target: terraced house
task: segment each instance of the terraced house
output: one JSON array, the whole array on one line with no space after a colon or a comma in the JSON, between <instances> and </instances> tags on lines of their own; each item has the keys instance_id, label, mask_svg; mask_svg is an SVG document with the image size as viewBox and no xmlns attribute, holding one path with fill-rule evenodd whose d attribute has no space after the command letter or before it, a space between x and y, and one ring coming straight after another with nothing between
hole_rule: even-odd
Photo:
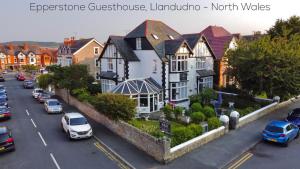
<instances>
[{"instance_id":1,"label":"terraced house","mask_svg":"<svg viewBox=\"0 0 300 169\"><path fill-rule=\"evenodd\" d=\"M69 66L72 64L82 64L87 65L90 75L91 75L97 79L98 79L99 75L99 66L100 66L97 61L99 56L102 51L103 47L103 45L93 38L83 39L79 39L77 40L73 37L69 38L65 38L63 43L58 49L57 65L65 66Z\"/></svg>"},{"instance_id":2,"label":"terraced house","mask_svg":"<svg viewBox=\"0 0 300 169\"><path fill-rule=\"evenodd\" d=\"M110 92L123 94L137 100L137 109L138 115L145 113L149 113L157 111L168 103L177 106L188 108L189 104L189 96L200 92L203 88L207 87L212 88L214 71L213 72L214 55L205 37L200 33L186 35L182 35L161 21L146 20L125 36L110 36L99 58L101 67L100 78L103 92Z\"/></svg>"},{"instance_id":3,"label":"terraced house","mask_svg":"<svg viewBox=\"0 0 300 169\"><path fill-rule=\"evenodd\" d=\"M15 44L1 45L0 43L0 69L4 70L5 69L18 69L25 65L35 65L40 67L44 67L54 63L56 59L56 54L57 50L56 49L44 48L37 46L25 44L23 45L13 45Z\"/></svg>"}]
</instances>

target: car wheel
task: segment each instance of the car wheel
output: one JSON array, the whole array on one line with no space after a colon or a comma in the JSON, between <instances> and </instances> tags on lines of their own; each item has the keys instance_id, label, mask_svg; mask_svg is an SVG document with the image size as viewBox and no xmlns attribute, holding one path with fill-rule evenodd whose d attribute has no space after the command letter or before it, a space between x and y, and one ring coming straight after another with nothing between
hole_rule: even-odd
<instances>
[{"instance_id":1,"label":"car wheel","mask_svg":"<svg viewBox=\"0 0 300 169\"><path fill-rule=\"evenodd\" d=\"M284 147L288 147L289 143L289 138L283 145Z\"/></svg>"},{"instance_id":2,"label":"car wheel","mask_svg":"<svg viewBox=\"0 0 300 169\"><path fill-rule=\"evenodd\" d=\"M65 132L64 127L63 129L63 124L61 122L61 126L62 132Z\"/></svg>"},{"instance_id":3,"label":"car wheel","mask_svg":"<svg viewBox=\"0 0 300 169\"><path fill-rule=\"evenodd\" d=\"M69 140L73 140L72 139L70 132L68 130L68 136Z\"/></svg>"}]
</instances>

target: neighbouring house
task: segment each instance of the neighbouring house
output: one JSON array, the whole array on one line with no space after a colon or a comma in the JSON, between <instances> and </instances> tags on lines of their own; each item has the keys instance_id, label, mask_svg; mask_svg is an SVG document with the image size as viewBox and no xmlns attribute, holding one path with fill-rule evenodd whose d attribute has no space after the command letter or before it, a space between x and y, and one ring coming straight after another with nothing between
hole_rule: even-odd
<instances>
[{"instance_id":1,"label":"neighbouring house","mask_svg":"<svg viewBox=\"0 0 300 169\"><path fill-rule=\"evenodd\" d=\"M33 45L29 45L25 43L24 45L13 45L15 44L1 45L0 43L0 69L4 70L5 69L12 69L10 70L18 69L25 65L33 65L41 67L47 66L49 64L53 63L52 61L55 56L55 52L51 52L51 51L55 51L57 49L42 48L38 46Z\"/></svg>"},{"instance_id":2,"label":"neighbouring house","mask_svg":"<svg viewBox=\"0 0 300 169\"><path fill-rule=\"evenodd\" d=\"M216 76L214 81L217 87L225 87L234 83L234 78L228 75L227 69L228 67L228 61L225 56L226 52L230 49L235 49L237 46L237 41L240 35L236 34L232 34L229 32L224 28L220 26L209 26L206 28L201 32L207 39L215 56L215 68Z\"/></svg>"},{"instance_id":3,"label":"neighbouring house","mask_svg":"<svg viewBox=\"0 0 300 169\"><path fill-rule=\"evenodd\" d=\"M100 76L102 88L102 92L109 92L127 95L131 98L137 100L137 111L138 115L145 113L151 113L160 110L165 104L169 103L175 106L179 106L189 108L189 96L197 93L205 87L213 87L213 61L214 55L205 37L200 34L182 35L161 21L146 20L125 36L110 36L99 58L101 67Z\"/></svg>"},{"instance_id":4,"label":"neighbouring house","mask_svg":"<svg viewBox=\"0 0 300 169\"><path fill-rule=\"evenodd\" d=\"M96 79L98 79L100 71L100 66L97 60L103 49L103 45L96 40L95 38L81 39L76 40L74 37L70 37L72 38L65 38L63 45L62 45L58 48L57 65L65 66L69 66L72 64L82 64L87 65L90 75L94 77Z\"/></svg>"}]
</instances>

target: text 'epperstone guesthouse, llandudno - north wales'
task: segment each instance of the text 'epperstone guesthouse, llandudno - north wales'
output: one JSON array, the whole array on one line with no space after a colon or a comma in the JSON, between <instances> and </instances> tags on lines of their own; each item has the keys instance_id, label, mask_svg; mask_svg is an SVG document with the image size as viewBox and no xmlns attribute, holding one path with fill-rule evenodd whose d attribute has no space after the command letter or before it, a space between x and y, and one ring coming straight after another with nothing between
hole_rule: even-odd
<instances>
[{"instance_id":1,"label":"text 'epperstone guesthouse, llandudno - north wales'","mask_svg":"<svg viewBox=\"0 0 300 169\"><path fill-rule=\"evenodd\" d=\"M199 93L204 87L213 88L213 78L215 74L214 67L215 56L213 50L205 36L201 33L189 34L180 34L161 21L146 20L125 36L111 36L109 37L99 58L101 67L100 76L103 92L109 92L127 95L131 98L137 100L137 114L149 113L157 111L167 103L183 107L188 108L189 104L189 96Z\"/></svg>"}]
</instances>

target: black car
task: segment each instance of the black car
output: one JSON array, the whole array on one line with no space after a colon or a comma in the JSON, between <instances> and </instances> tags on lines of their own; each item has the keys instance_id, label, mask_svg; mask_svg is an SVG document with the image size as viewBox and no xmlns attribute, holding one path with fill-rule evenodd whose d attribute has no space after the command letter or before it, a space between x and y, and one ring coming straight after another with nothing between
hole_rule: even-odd
<instances>
[{"instance_id":1,"label":"black car","mask_svg":"<svg viewBox=\"0 0 300 169\"><path fill-rule=\"evenodd\" d=\"M5 80L3 76L1 74L0 76L0 82L4 82Z\"/></svg>"},{"instance_id":2,"label":"black car","mask_svg":"<svg viewBox=\"0 0 300 169\"><path fill-rule=\"evenodd\" d=\"M10 130L6 127L0 127L0 152L14 151L15 149L14 139L13 138Z\"/></svg>"},{"instance_id":3,"label":"black car","mask_svg":"<svg viewBox=\"0 0 300 169\"><path fill-rule=\"evenodd\" d=\"M23 84L23 87L26 89L33 89L34 87L34 82L29 80L25 80Z\"/></svg>"},{"instance_id":4,"label":"black car","mask_svg":"<svg viewBox=\"0 0 300 169\"><path fill-rule=\"evenodd\" d=\"M4 120L12 118L11 117L11 113L8 107L7 109L7 106L0 106L0 120Z\"/></svg>"},{"instance_id":5,"label":"black car","mask_svg":"<svg viewBox=\"0 0 300 169\"><path fill-rule=\"evenodd\" d=\"M287 121L294 124L294 125L298 125L296 126L300 127L300 108L296 108L289 113L287 119L286 117L286 121Z\"/></svg>"}]
</instances>

